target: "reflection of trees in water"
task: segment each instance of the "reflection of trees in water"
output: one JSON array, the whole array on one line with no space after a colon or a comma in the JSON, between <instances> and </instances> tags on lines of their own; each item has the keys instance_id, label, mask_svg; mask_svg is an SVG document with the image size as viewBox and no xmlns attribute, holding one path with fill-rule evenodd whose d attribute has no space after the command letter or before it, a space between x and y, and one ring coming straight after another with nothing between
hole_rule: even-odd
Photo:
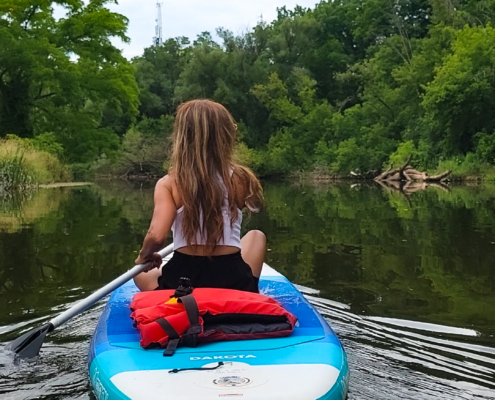
<instances>
[{"instance_id":1,"label":"reflection of trees in water","mask_svg":"<svg viewBox=\"0 0 495 400\"><path fill-rule=\"evenodd\" d=\"M242 229L260 228L266 232L269 242L268 263L297 282L321 289L325 297L352 304L355 310L381 315L392 315L463 326L473 323L476 328L495 323L495 282L492 271L495 260L493 249L495 222L495 188L453 187L450 193L439 190L419 191L407 197L396 191L385 191L373 186L361 185L353 187L347 185L321 186L316 188L266 184L266 209L259 215L253 214ZM98 187L52 189L36 193L16 211L19 219L14 228L0 229L0 313L8 324L23 318L18 311L9 317L14 303L16 310L36 310L37 314L50 312L50 308L65 301L60 299L85 297L83 292L95 289L131 267L149 223L153 206L152 187L126 188L127 184L106 182Z\"/></svg>"},{"instance_id":2,"label":"reflection of trees in water","mask_svg":"<svg viewBox=\"0 0 495 400\"><path fill-rule=\"evenodd\" d=\"M148 181L137 181L116 180L112 181L101 181L98 186L101 197L104 202L117 200L122 208L122 217L126 219L138 229L146 230L143 233L143 239L150 222L154 205L153 197L154 189L154 182ZM116 198L117 193L120 195Z\"/></svg>"},{"instance_id":3,"label":"reflection of trees in water","mask_svg":"<svg viewBox=\"0 0 495 400\"><path fill-rule=\"evenodd\" d=\"M83 297L82 291L99 287L101 283L106 283L132 266L137 251L148 226L151 211L143 213L133 211L143 209L147 195L120 187L111 194L107 191L94 187L43 190L36 193L29 202L24 202L17 213L22 217L14 227L10 226L8 230L0 228L0 294L5 301L0 306L0 314L7 315L8 302L20 302L24 309L36 309L38 313L49 310L50 306L60 303L60 296L66 297L72 288L83 287L68 296Z\"/></svg>"},{"instance_id":4,"label":"reflection of trees in water","mask_svg":"<svg viewBox=\"0 0 495 400\"><path fill-rule=\"evenodd\" d=\"M23 190L25 191L6 192L8 191L0 191L0 231L4 231L8 230L13 232L17 231L22 219L22 213L25 204L31 200L35 195L36 191Z\"/></svg>"},{"instance_id":5,"label":"reflection of trees in water","mask_svg":"<svg viewBox=\"0 0 495 400\"><path fill-rule=\"evenodd\" d=\"M268 256L269 263L299 283L317 286L326 296L353 304L355 308L374 314L400 316L463 325L471 321L478 321L482 326L488 320L495 322L495 303L493 267L495 260L493 249L495 222L495 188L480 189L454 186L451 191L437 190L419 191L407 197L395 190L382 191L375 187L341 185L329 186L314 191L311 187L267 186L266 195L267 208L262 216L253 218L258 226L267 232L271 251Z\"/></svg>"}]
</instances>

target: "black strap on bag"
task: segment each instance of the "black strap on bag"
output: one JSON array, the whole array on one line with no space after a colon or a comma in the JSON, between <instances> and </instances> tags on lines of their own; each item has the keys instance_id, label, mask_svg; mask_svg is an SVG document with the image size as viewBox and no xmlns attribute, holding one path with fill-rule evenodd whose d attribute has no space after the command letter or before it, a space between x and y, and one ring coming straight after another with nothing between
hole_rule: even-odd
<instances>
[{"instance_id":1,"label":"black strap on bag","mask_svg":"<svg viewBox=\"0 0 495 400\"><path fill-rule=\"evenodd\" d=\"M172 356L174 353L178 345L180 340L180 336L170 323L164 318L160 318L156 320L156 321L164 331L168 334L169 338L169 342L163 356Z\"/></svg>"},{"instance_id":2,"label":"black strap on bag","mask_svg":"<svg viewBox=\"0 0 495 400\"><path fill-rule=\"evenodd\" d=\"M190 327L183 336L185 346L194 348L197 347L197 340L198 334L202 333L202 328L199 321L199 308L197 304L196 299L191 295L186 295L188 296L181 297L178 301L183 303L190 323Z\"/></svg>"},{"instance_id":3,"label":"black strap on bag","mask_svg":"<svg viewBox=\"0 0 495 400\"><path fill-rule=\"evenodd\" d=\"M164 357L168 357L174 355L175 352L179 344L180 340L181 339L172 339L174 340L170 340L168 344L166 349L163 354Z\"/></svg>"},{"instance_id":4,"label":"black strap on bag","mask_svg":"<svg viewBox=\"0 0 495 400\"><path fill-rule=\"evenodd\" d=\"M175 352L180 342L183 342L184 346L196 348L197 346L197 336L203 331L199 321L199 308L195 299L192 295L193 290L189 278L180 278L180 285L171 297L176 298L183 304L190 323L190 327L181 337L177 332L165 318L159 318L156 321L169 336L169 342L163 356L172 356Z\"/></svg>"}]
</instances>

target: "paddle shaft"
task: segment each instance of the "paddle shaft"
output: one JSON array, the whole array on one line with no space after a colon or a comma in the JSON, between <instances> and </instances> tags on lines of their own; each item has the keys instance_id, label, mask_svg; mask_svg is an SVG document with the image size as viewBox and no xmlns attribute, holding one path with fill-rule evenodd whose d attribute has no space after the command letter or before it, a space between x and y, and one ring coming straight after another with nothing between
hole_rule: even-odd
<instances>
[{"instance_id":1,"label":"paddle shaft","mask_svg":"<svg viewBox=\"0 0 495 400\"><path fill-rule=\"evenodd\" d=\"M122 275L106 285L72 307L56 317L49 322L53 327L52 330L58 327L86 309L131 279L143 272L149 266L149 262L145 264L137 265ZM173 251L173 244L171 244L157 253L163 258L172 253Z\"/></svg>"}]
</instances>

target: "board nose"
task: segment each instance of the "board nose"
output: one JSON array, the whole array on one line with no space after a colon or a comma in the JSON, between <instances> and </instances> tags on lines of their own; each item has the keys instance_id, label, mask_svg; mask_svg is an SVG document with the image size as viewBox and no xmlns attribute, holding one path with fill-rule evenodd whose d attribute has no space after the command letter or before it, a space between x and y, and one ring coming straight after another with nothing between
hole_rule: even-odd
<instances>
[{"instance_id":1,"label":"board nose","mask_svg":"<svg viewBox=\"0 0 495 400\"><path fill-rule=\"evenodd\" d=\"M212 370L196 371L186 371L171 375L168 370L126 372L114 376L111 380L115 387L131 400L156 400L163 399L164 390L170 393L174 393L174 400L188 400L200 398L204 400L239 397L248 400L304 400L327 399L343 399L343 397L328 397L330 393L341 386L338 381L341 376L341 371L329 365L319 364L252 365L240 362L227 362L219 368ZM208 363L201 366L203 368L214 368L219 363Z\"/></svg>"}]
</instances>

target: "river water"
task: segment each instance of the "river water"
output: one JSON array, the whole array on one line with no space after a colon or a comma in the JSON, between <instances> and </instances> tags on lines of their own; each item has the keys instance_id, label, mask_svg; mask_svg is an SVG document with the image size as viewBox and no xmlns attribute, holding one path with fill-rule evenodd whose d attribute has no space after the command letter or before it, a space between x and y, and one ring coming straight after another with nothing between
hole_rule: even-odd
<instances>
[{"instance_id":1,"label":"river water","mask_svg":"<svg viewBox=\"0 0 495 400\"><path fill-rule=\"evenodd\" d=\"M324 186L266 183L266 209L246 221L244 229L260 229L266 232L269 242L267 262L295 282L333 327L347 351L351 372L349 400L366 399L495 399L495 186L432 187L408 195L375 185L346 183ZM14 364L3 346L26 329L39 326L131 267L150 220L152 209L152 188L128 183L105 182L85 187L41 189L37 192L9 198L0 198L0 399L94 399L87 374L87 354L89 341L104 305L104 300L50 334L36 363Z\"/></svg>"}]
</instances>

